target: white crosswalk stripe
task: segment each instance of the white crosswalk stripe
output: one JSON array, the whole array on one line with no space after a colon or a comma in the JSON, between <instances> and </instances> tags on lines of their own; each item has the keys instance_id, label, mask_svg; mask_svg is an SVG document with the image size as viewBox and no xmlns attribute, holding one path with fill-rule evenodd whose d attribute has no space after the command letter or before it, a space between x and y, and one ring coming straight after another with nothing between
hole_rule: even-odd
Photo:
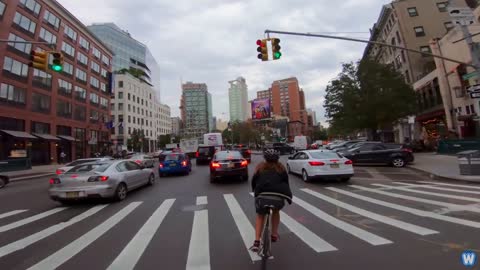
<instances>
[{"instance_id":1,"label":"white crosswalk stripe","mask_svg":"<svg viewBox=\"0 0 480 270\"><path fill-rule=\"evenodd\" d=\"M30 270L34 270L55 269L70 259L81 251L113 227L122 220L143 202L132 202L124 208L108 219L104 222L87 233L69 244L40 262L33 266L28 269Z\"/></svg>"},{"instance_id":2,"label":"white crosswalk stripe","mask_svg":"<svg viewBox=\"0 0 480 270\"><path fill-rule=\"evenodd\" d=\"M195 211L191 237L188 254L187 261L186 270L210 270L210 252L209 241L208 218L208 210L198 210L200 211Z\"/></svg>"},{"instance_id":3,"label":"white crosswalk stripe","mask_svg":"<svg viewBox=\"0 0 480 270\"><path fill-rule=\"evenodd\" d=\"M68 208L64 207L58 207L60 208L55 208L39 214L18 221L10 224L6 225L0 227L0 232L5 232L16 228L36 221L54 214L64 210Z\"/></svg>"},{"instance_id":4,"label":"white crosswalk stripe","mask_svg":"<svg viewBox=\"0 0 480 270\"><path fill-rule=\"evenodd\" d=\"M473 189L479 189L480 191L480 186L469 185L453 184L439 182L427 181L416 181L419 183L431 184L444 186L459 187Z\"/></svg>"},{"instance_id":5,"label":"white crosswalk stripe","mask_svg":"<svg viewBox=\"0 0 480 270\"><path fill-rule=\"evenodd\" d=\"M376 246L377 245L391 244L393 242L389 240L376 235L347 223L332 216L304 201L297 197L294 197L294 203L302 207L309 212L328 223L350 234L371 244Z\"/></svg>"},{"instance_id":6,"label":"white crosswalk stripe","mask_svg":"<svg viewBox=\"0 0 480 270\"><path fill-rule=\"evenodd\" d=\"M388 185L382 184L372 184L372 185L389 188L404 191L415 193L418 193L428 195L453 199L475 202L480 202L480 199L475 198L471 197L453 195L424 191L395 186Z\"/></svg>"},{"instance_id":7,"label":"white crosswalk stripe","mask_svg":"<svg viewBox=\"0 0 480 270\"><path fill-rule=\"evenodd\" d=\"M421 235L426 235L435 234L439 232L434 230L433 230L412 224L408 223L385 216L374 213L354 206L337 200L308 189L300 189L303 191L311 195L331 203L335 205L343 208L347 210L369 218L398 228L404 230L412 232Z\"/></svg>"},{"instance_id":8,"label":"white crosswalk stripe","mask_svg":"<svg viewBox=\"0 0 480 270\"><path fill-rule=\"evenodd\" d=\"M8 212L1 214L0 215L0 219L8 217L21 213L28 211L29 210L15 210L13 211Z\"/></svg>"},{"instance_id":9,"label":"white crosswalk stripe","mask_svg":"<svg viewBox=\"0 0 480 270\"><path fill-rule=\"evenodd\" d=\"M476 228L480 228L480 222L477 222L469 220L447 216L445 216L432 212L417 209L413 208L376 199L361 195L351 192L336 188L331 187L327 187L327 189L349 196L365 201L383 206L412 214L423 217L428 217L434 219L440 220L457 224ZM362 189L363 187L354 186L357 188Z\"/></svg>"},{"instance_id":10,"label":"white crosswalk stripe","mask_svg":"<svg viewBox=\"0 0 480 270\"><path fill-rule=\"evenodd\" d=\"M434 185L416 184L407 183L403 182L394 182L392 183L399 184L405 186L414 187L418 187L422 188L439 190L446 191L461 193L470 194L480 194L480 191L463 190L450 188L443 187L439 187Z\"/></svg>"}]
</instances>

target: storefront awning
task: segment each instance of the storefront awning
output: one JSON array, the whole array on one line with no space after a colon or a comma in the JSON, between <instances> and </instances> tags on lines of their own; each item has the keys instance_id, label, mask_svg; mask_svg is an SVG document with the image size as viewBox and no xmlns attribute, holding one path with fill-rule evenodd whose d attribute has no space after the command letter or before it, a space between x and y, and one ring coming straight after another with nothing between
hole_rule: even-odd
<instances>
[{"instance_id":1,"label":"storefront awning","mask_svg":"<svg viewBox=\"0 0 480 270\"><path fill-rule=\"evenodd\" d=\"M64 135L57 135L57 137L58 137L65 140L72 141L76 141L76 139L70 136Z\"/></svg>"},{"instance_id":2,"label":"storefront awning","mask_svg":"<svg viewBox=\"0 0 480 270\"><path fill-rule=\"evenodd\" d=\"M420 122L426 121L431 119L444 117L445 113L444 109L440 109L432 112L420 114L416 116L415 121Z\"/></svg>"},{"instance_id":3,"label":"storefront awning","mask_svg":"<svg viewBox=\"0 0 480 270\"><path fill-rule=\"evenodd\" d=\"M21 131L2 130L0 130L3 132L11 136L21 139L36 139L38 138L28 133Z\"/></svg>"},{"instance_id":4,"label":"storefront awning","mask_svg":"<svg viewBox=\"0 0 480 270\"><path fill-rule=\"evenodd\" d=\"M59 141L60 139L52 135L48 134L42 134L36 133L32 133L33 135L38 137L42 139L48 140Z\"/></svg>"}]
</instances>

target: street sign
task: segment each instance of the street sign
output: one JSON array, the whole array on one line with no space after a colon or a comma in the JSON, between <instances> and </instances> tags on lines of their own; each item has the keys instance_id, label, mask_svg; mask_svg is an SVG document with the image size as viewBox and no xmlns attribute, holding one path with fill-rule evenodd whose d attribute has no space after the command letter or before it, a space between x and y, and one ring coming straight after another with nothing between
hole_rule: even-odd
<instances>
[{"instance_id":1,"label":"street sign","mask_svg":"<svg viewBox=\"0 0 480 270\"><path fill-rule=\"evenodd\" d=\"M462 78L464 81L468 80L477 76L477 72L473 72L466 74L462 76Z\"/></svg>"},{"instance_id":2,"label":"street sign","mask_svg":"<svg viewBox=\"0 0 480 270\"><path fill-rule=\"evenodd\" d=\"M455 18L461 18L470 17L474 17L474 15L472 9L468 7L448 7L447 9L450 16L450 17Z\"/></svg>"},{"instance_id":3,"label":"street sign","mask_svg":"<svg viewBox=\"0 0 480 270\"><path fill-rule=\"evenodd\" d=\"M471 92L470 95L471 98L480 98L480 92Z\"/></svg>"}]
</instances>

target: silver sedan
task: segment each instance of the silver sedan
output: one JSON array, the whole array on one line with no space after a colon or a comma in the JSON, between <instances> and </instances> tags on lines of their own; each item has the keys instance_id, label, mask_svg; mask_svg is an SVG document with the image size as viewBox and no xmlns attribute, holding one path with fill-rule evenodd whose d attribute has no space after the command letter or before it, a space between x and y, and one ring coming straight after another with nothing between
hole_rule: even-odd
<instances>
[{"instance_id":1,"label":"silver sedan","mask_svg":"<svg viewBox=\"0 0 480 270\"><path fill-rule=\"evenodd\" d=\"M50 179L49 195L54 200L62 202L70 202L68 201L90 198L111 198L117 200L123 200L127 197L127 192L145 185L153 185L155 182L155 175L152 169L147 169L131 160L120 160L116 161L110 161L84 164L76 166L66 173Z\"/></svg>"}]
</instances>

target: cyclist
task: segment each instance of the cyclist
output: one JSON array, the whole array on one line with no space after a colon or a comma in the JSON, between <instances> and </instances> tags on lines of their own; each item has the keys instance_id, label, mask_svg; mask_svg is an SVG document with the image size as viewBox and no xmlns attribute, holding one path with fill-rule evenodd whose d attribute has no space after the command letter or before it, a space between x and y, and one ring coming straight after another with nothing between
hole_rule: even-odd
<instances>
[{"instance_id":1,"label":"cyclist","mask_svg":"<svg viewBox=\"0 0 480 270\"><path fill-rule=\"evenodd\" d=\"M264 161L257 166L251 182L253 193L254 191L256 212L255 240L251 250L254 252L258 252L260 244L260 240L262 228L265 221L264 218L268 210L264 205L274 205L275 207L272 214L272 230L271 241L274 242L279 241L278 228L280 220L280 215L279 211L283 208L286 199L290 205L292 202L292 193L289 184L287 172L283 164L279 162L279 153L273 149L264 150Z\"/></svg>"}]
</instances>

